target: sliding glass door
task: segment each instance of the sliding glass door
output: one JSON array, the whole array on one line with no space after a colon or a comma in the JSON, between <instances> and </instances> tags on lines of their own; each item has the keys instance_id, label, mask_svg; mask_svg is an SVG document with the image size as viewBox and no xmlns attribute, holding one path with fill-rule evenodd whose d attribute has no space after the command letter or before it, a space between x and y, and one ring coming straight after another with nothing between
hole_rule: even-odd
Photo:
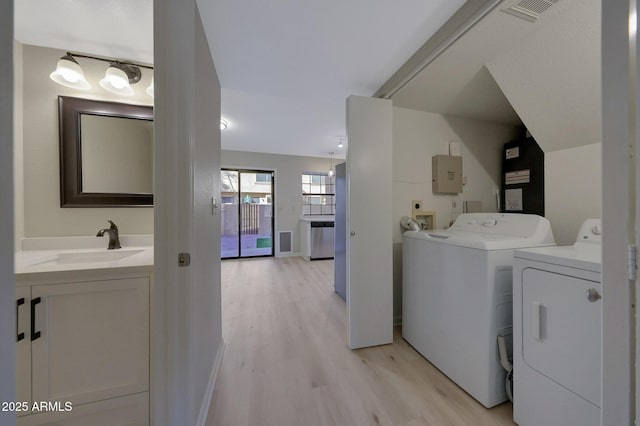
<instances>
[{"instance_id":1,"label":"sliding glass door","mask_svg":"<svg viewBox=\"0 0 640 426\"><path fill-rule=\"evenodd\" d=\"M273 202L274 188L274 172L266 171L231 169L221 169L222 191L221 197L222 201L222 225L221 248L222 258L236 258L270 256L274 255L273 233L274 227Z\"/></svg>"}]
</instances>

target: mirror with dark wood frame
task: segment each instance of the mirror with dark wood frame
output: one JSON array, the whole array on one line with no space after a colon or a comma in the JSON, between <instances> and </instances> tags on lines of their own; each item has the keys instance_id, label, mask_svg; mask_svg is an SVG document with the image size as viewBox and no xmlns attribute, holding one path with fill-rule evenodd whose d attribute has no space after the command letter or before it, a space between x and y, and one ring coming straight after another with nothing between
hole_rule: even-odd
<instances>
[{"instance_id":1,"label":"mirror with dark wood frame","mask_svg":"<svg viewBox=\"0 0 640 426\"><path fill-rule=\"evenodd\" d=\"M132 207L153 205L153 107L60 96L58 97L60 144L60 197L61 207Z\"/></svg>"}]
</instances>

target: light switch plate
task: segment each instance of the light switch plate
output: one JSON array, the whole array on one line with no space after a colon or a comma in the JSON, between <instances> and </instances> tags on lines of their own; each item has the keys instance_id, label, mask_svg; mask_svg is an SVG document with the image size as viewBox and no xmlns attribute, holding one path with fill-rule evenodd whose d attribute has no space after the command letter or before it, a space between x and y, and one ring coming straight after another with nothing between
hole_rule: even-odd
<instances>
[{"instance_id":1,"label":"light switch plate","mask_svg":"<svg viewBox=\"0 0 640 426\"><path fill-rule=\"evenodd\" d=\"M462 155L461 148L461 143L452 141L453 142L449 142L449 155L452 156L460 156Z\"/></svg>"}]
</instances>

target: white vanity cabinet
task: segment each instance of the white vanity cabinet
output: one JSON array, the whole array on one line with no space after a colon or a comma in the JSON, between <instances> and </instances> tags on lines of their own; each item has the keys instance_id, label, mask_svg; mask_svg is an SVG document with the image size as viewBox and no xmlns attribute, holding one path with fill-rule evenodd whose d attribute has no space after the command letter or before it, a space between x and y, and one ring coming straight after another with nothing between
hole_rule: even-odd
<instances>
[{"instance_id":1,"label":"white vanity cabinet","mask_svg":"<svg viewBox=\"0 0 640 426\"><path fill-rule=\"evenodd\" d=\"M81 273L33 274L23 279L17 274L17 300L18 332L24 332L24 338L17 342L17 401L28 401L30 408L42 402L57 402L58 406L18 414L18 426L53 425L149 425L150 315L149 303L150 297L151 272L128 274L124 268L114 275L107 270Z\"/></svg>"}]
</instances>

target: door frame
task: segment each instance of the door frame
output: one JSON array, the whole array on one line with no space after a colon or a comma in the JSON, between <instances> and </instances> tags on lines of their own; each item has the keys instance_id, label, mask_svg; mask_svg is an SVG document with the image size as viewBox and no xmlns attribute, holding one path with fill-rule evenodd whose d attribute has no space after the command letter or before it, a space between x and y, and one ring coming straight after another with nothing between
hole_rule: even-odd
<instances>
[{"instance_id":1,"label":"door frame","mask_svg":"<svg viewBox=\"0 0 640 426\"><path fill-rule=\"evenodd\" d=\"M14 17L12 0L3 5L3 12L0 17L0 82L0 195L2 199L0 206L0 262L0 401L15 401L16 394L15 313L15 285L14 264L15 240L14 227L14 122L13 117L14 99L13 54L14 36L13 23ZM8 426L15 425L16 421L15 413L0 410L0 423Z\"/></svg>"},{"instance_id":2,"label":"door frame","mask_svg":"<svg viewBox=\"0 0 640 426\"><path fill-rule=\"evenodd\" d=\"M629 275L630 245L636 244L635 225L637 215L634 197L638 199L634 173L631 164L638 134L638 92L634 93L631 81L638 82L637 66L632 68L631 63L629 24L631 4L638 0L602 0L602 160L603 180L602 221L603 225L602 252L602 281L603 285L602 310L602 384L601 425L632 425L637 415L634 409L637 402L633 353L636 343L633 303L633 293L637 283Z\"/></svg>"},{"instance_id":3,"label":"door frame","mask_svg":"<svg viewBox=\"0 0 640 426\"><path fill-rule=\"evenodd\" d=\"M223 260L240 259L275 257L276 241L276 193L275 195L276 188L275 184L276 178L276 171L272 169L246 168L226 166L222 166L220 171L234 171L238 172L238 256L220 258ZM241 240L242 236L240 231L241 221L241 202L240 198L241 190L241 173L251 173L262 174L271 173L271 209L272 207L271 221L272 239L271 254L267 255L242 256Z\"/></svg>"}]
</instances>

